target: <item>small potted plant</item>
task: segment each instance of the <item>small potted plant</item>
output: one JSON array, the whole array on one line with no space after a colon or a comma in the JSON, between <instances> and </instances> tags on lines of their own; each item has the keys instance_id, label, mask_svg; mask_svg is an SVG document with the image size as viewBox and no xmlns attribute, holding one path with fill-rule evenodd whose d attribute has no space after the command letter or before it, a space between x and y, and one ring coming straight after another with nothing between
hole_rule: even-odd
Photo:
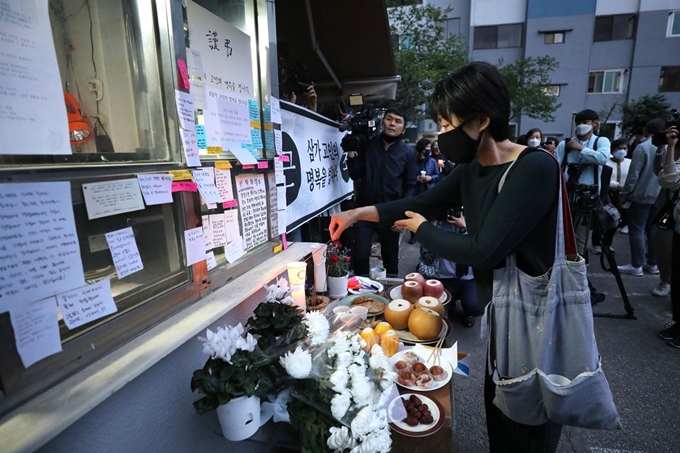
<instances>
[{"instance_id":1,"label":"small potted plant","mask_svg":"<svg viewBox=\"0 0 680 453\"><path fill-rule=\"evenodd\" d=\"M216 409L225 439L236 441L251 437L260 427L260 398L264 397L275 385L280 368L272 359L258 348L256 340L250 333L246 333L240 322L237 326L220 328L215 333L208 329L205 338L199 337L204 343L203 351L210 356L203 368L193 372L191 383L191 389L205 395L193 403L196 410L200 415Z\"/></svg>"},{"instance_id":2,"label":"small potted plant","mask_svg":"<svg viewBox=\"0 0 680 453\"><path fill-rule=\"evenodd\" d=\"M350 260L350 249L343 247L339 241L334 241L328 246L326 258L327 268L329 297L334 298L343 297L347 295L347 289L348 271Z\"/></svg>"}]
</instances>

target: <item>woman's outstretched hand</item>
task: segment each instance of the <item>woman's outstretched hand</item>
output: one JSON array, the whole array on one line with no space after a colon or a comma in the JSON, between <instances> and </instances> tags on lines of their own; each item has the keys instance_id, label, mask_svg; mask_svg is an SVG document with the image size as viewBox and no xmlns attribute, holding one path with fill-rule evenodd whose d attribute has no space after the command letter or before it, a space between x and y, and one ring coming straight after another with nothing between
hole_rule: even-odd
<instances>
[{"instance_id":1,"label":"woman's outstretched hand","mask_svg":"<svg viewBox=\"0 0 680 453\"><path fill-rule=\"evenodd\" d=\"M348 210L350 211L341 212L337 214L332 215L330 221L329 230L332 240L338 240L343 232L348 228L353 225L356 221L354 215L354 210Z\"/></svg>"},{"instance_id":2,"label":"woman's outstretched hand","mask_svg":"<svg viewBox=\"0 0 680 453\"><path fill-rule=\"evenodd\" d=\"M396 221L394 225L400 228L404 228L414 233L416 232L419 227L422 223L426 222L426 219L421 215L417 213L410 211L406 211L405 215L409 218L397 221Z\"/></svg>"}]
</instances>

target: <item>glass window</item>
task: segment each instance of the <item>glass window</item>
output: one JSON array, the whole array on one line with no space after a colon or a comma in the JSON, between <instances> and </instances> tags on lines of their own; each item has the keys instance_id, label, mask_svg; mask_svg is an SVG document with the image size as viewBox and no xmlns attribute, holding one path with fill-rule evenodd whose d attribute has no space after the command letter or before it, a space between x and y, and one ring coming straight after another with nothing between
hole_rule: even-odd
<instances>
[{"instance_id":1,"label":"glass window","mask_svg":"<svg viewBox=\"0 0 680 453\"><path fill-rule=\"evenodd\" d=\"M616 40L633 39L635 34L636 15L625 14L621 15L596 16L595 21L594 35L593 42L600 42Z\"/></svg>"},{"instance_id":2,"label":"glass window","mask_svg":"<svg viewBox=\"0 0 680 453\"><path fill-rule=\"evenodd\" d=\"M475 27L474 32L474 50L493 49L497 47L498 27L494 26L488 27Z\"/></svg>"},{"instance_id":3,"label":"glass window","mask_svg":"<svg viewBox=\"0 0 680 453\"><path fill-rule=\"evenodd\" d=\"M544 43L547 44L561 44L565 42L565 33L563 32L551 32L549 33L545 33L544 36Z\"/></svg>"},{"instance_id":4,"label":"glass window","mask_svg":"<svg viewBox=\"0 0 680 453\"><path fill-rule=\"evenodd\" d=\"M589 73L588 93L621 93L626 92L628 80L628 70L614 70L610 71L593 71Z\"/></svg>"},{"instance_id":5,"label":"glass window","mask_svg":"<svg viewBox=\"0 0 680 453\"><path fill-rule=\"evenodd\" d=\"M444 34L443 39L447 40L448 39L453 36L460 35L460 30L461 18L449 18L442 21L441 24L444 29Z\"/></svg>"},{"instance_id":6,"label":"glass window","mask_svg":"<svg viewBox=\"0 0 680 453\"><path fill-rule=\"evenodd\" d=\"M497 48L505 48L522 47L522 32L523 28L522 24L512 24L508 25L498 25L498 41Z\"/></svg>"},{"instance_id":7,"label":"glass window","mask_svg":"<svg viewBox=\"0 0 680 453\"><path fill-rule=\"evenodd\" d=\"M661 68L659 90L661 92L680 92L680 66L665 66Z\"/></svg>"},{"instance_id":8,"label":"glass window","mask_svg":"<svg viewBox=\"0 0 680 453\"><path fill-rule=\"evenodd\" d=\"M547 94L551 95L555 97L559 96L560 92L560 85L549 85L544 87L543 88L543 92Z\"/></svg>"},{"instance_id":9,"label":"glass window","mask_svg":"<svg viewBox=\"0 0 680 453\"><path fill-rule=\"evenodd\" d=\"M409 6L422 4L422 0L387 0L386 4L387 8L392 7Z\"/></svg>"},{"instance_id":10,"label":"glass window","mask_svg":"<svg viewBox=\"0 0 680 453\"><path fill-rule=\"evenodd\" d=\"M171 160L163 110L161 82L158 67L160 45L156 36L157 13L152 2L133 0L49 0L49 13L61 82L64 94L64 109L77 115L80 121L69 122L72 156L0 156L0 165L84 162L160 161Z\"/></svg>"},{"instance_id":11,"label":"glass window","mask_svg":"<svg viewBox=\"0 0 680 453\"><path fill-rule=\"evenodd\" d=\"M667 37L673 37L680 36L680 10L672 11L669 14L667 30Z\"/></svg>"}]
</instances>

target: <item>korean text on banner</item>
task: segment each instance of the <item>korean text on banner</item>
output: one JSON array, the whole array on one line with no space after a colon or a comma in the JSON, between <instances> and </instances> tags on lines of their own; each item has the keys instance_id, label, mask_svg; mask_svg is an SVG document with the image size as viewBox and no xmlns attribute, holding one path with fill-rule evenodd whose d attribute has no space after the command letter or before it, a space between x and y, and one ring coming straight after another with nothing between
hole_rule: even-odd
<instances>
[{"instance_id":1,"label":"korean text on banner","mask_svg":"<svg viewBox=\"0 0 680 453\"><path fill-rule=\"evenodd\" d=\"M110 280L106 279L98 283L86 286L64 293L58 294L57 298L65 324L70 329L74 329L80 326L117 312L117 308L113 299L110 286Z\"/></svg>"},{"instance_id":2,"label":"korean text on banner","mask_svg":"<svg viewBox=\"0 0 680 453\"><path fill-rule=\"evenodd\" d=\"M85 284L79 244L75 223L69 182L44 182L33 183L0 184L0 266L5 279L0 286L0 313L43 299Z\"/></svg>"},{"instance_id":3,"label":"korean text on banner","mask_svg":"<svg viewBox=\"0 0 680 453\"><path fill-rule=\"evenodd\" d=\"M14 332L15 343L25 369L46 357L62 351L58 322L57 303L53 296L40 301L31 303L19 308L10 311L10 318Z\"/></svg>"},{"instance_id":4,"label":"korean text on banner","mask_svg":"<svg viewBox=\"0 0 680 453\"><path fill-rule=\"evenodd\" d=\"M236 177L237 191L240 203L241 219L244 237L244 246L247 251L267 241L268 237L267 224L268 220L267 205L267 194L264 174L251 174L249 175L240 175Z\"/></svg>"},{"instance_id":5,"label":"korean text on banner","mask_svg":"<svg viewBox=\"0 0 680 453\"><path fill-rule=\"evenodd\" d=\"M136 272L143 270L144 267L138 249L132 227L122 229L106 233L106 238L117 273L117 276L119 280Z\"/></svg>"},{"instance_id":6,"label":"korean text on banner","mask_svg":"<svg viewBox=\"0 0 680 453\"><path fill-rule=\"evenodd\" d=\"M82 187L87 212L89 220L145 209L145 207L138 182L136 178L83 184Z\"/></svg>"}]
</instances>

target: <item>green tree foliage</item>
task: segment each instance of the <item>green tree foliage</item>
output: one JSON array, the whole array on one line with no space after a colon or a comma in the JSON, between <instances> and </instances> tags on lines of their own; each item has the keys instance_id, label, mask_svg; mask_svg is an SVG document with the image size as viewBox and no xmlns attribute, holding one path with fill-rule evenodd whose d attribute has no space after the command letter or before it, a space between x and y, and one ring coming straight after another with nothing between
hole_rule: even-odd
<instances>
[{"instance_id":1,"label":"green tree foliage","mask_svg":"<svg viewBox=\"0 0 680 453\"><path fill-rule=\"evenodd\" d=\"M623 137L629 137L633 135L636 129L643 127L649 119L656 118L670 119L670 113L671 105L667 99L663 94L658 93L653 95L644 95L633 101L625 102L622 107L622 112L623 116L622 121L621 130Z\"/></svg>"},{"instance_id":2,"label":"green tree foliage","mask_svg":"<svg viewBox=\"0 0 680 453\"><path fill-rule=\"evenodd\" d=\"M458 35L447 36L446 21L452 8L443 9L429 4L423 6L394 8L389 10L391 33L393 37L393 48L397 72L402 79L397 88L396 101L388 103L401 106L406 112L410 123L425 118L428 113L423 108L428 102L435 84L450 72L467 63L468 59L468 50L466 42Z\"/></svg>"},{"instance_id":3,"label":"green tree foliage","mask_svg":"<svg viewBox=\"0 0 680 453\"><path fill-rule=\"evenodd\" d=\"M506 65L502 58L498 63L499 70L505 80L508 87L511 101L511 119L517 116L522 115L548 122L554 121L554 113L561 105L554 96L544 90L545 87L551 84L550 73L560 65L555 58L549 56L535 57L528 57L524 56Z\"/></svg>"}]
</instances>

